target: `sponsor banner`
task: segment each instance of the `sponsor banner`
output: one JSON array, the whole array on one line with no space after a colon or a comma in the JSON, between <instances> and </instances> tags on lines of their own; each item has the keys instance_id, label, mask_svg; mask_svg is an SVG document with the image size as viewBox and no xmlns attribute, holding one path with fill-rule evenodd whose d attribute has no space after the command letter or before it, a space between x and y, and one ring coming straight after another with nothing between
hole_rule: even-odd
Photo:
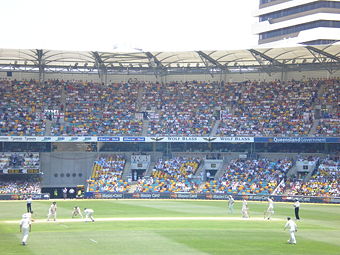
<instances>
[{"instance_id":1,"label":"sponsor banner","mask_svg":"<svg viewBox=\"0 0 340 255\"><path fill-rule=\"evenodd\" d=\"M340 138L338 137L255 137L254 140L255 143L340 143Z\"/></svg>"},{"instance_id":2,"label":"sponsor banner","mask_svg":"<svg viewBox=\"0 0 340 255\"><path fill-rule=\"evenodd\" d=\"M26 200L28 195L31 195L29 194L0 194L0 200ZM33 200L40 200L45 199L43 200L48 200L50 197L48 193L44 193L42 194L31 194Z\"/></svg>"},{"instance_id":3,"label":"sponsor banner","mask_svg":"<svg viewBox=\"0 0 340 255\"><path fill-rule=\"evenodd\" d=\"M168 198L168 194L164 193L132 193L130 198L139 199L139 198L142 199L151 199L164 198ZM124 197L128 198L130 197L126 196Z\"/></svg>"},{"instance_id":4,"label":"sponsor banner","mask_svg":"<svg viewBox=\"0 0 340 255\"><path fill-rule=\"evenodd\" d=\"M174 194L178 196L175 198L180 199L196 199L198 198L198 194L190 193L172 193L173 196Z\"/></svg>"},{"instance_id":5,"label":"sponsor banner","mask_svg":"<svg viewBox=\"0 0 340 255\"><path fill-rule=\"evenodd\" d=\"M196 143L194 142L207 143L218 143L250 143L254 142L254 137L174 137L169 137L163 136L165 137L146 137L146 142L191 142Z\"/></svg>"},{"instance_id":6,"label":"sponsor banner","mask_svg":"<svg viewBox=\"0 0 340 255\"><path fill-rule=\"evenodd\" d=\"M334 203L340 203L340 198L331 198L331 201L329 202Z\"/></svg>"},{"instance_id":7,"label":"sponsor banner","mask_svg":"<svg viewBox=\"0 0 340 255\"><path fill-rule=\"evenodd\" d=\"M124 198L124 193L113 193L105 192L107 193L93 192L86 192L85 194L85 198L102 199L113 199Z\"/></svg>"},{"instance_id":8,"label":"sponsor banner","mask_svg":"<svg viewBox=\"0 0 340 255\"><path fill-rule=\"evenodd\" d=\"M0 142L95 142L99 141L99 137L83 136L64 136L66 137L60 136L42 136L44 137L38 136L7 136L9 137L0 136Z\"/></svg>"},{"instance_id":9,"label":"sponsor banner","mask_svg":"<svg viewBox=\"0 0 340 255\"><path fill-rule=\"evenodd\" d=\"M97 192L85 192L85 198L102 199L160 199L196 199L219 200L228 200L230 194L208 193L168 193L170 192L162 193L157 192L151 193L152 192L146 193L137 192L135 193L111 193L107 192L103 193ZM275 202L288 202L293 203L297 199L303 203L333 203L340 204L340 197L331 198L327 197L287 196L271 196ZM245 199L251 201L267 201L269 196L261 195L233 195L234 200L241 200ZM21 199L19 198L13 198L11 199ZM16 194L12 196L17 196Z\"/></svg>"},{"instance_id":10,"label":"sponsor banner","mask_svg":"<svg viewBox=\"0 0 340 255\"><path fill-rule=\"evenodd\" d=\"M26 136L7 136L9 137L0 136L0 142L122 142L120 141L127 142L194 142L207 143L211 142L216 143L250 143L254 142L254 137L121 137L101 136L97 137L83 136L46 136L42 137Z\"/></svg>"},{"instance_id":11,"label":"sponsor banner","mask_svg":"<svg viewBox=\"0 0 340 255\"><path fill-rule=\"evenodd\" d=\"M101 198L106 199L112 199L112 198L114 199L123 198L123 193L102 193L102 194Z\"/></svg>"},{"instance_id":12,"label":"sponsor banner","mask_svg":"<svg viewBox=\"0 0 340 255\"><path fill-rule=\"evenodd\" d=\"M324 137L174 137L170 136L158 137L130 137L98 136L100 137L92 136L24 136L0 136L0 142L165 142L169 143L174 142L209 143L278 143L340 143L340 137L334 137L330 138Z\"/></svg>"},{"instance_id":13,"label":"sponsor banner","mask_svg":"<svg viewBox=\"0 0 340 255\"><path fill-rule=\"evenodd\" d=\"M145 142L146 138L145 140L145 137L123 137L123 141L126 142Z\"/></svg>"},{"instance_id":14,"label":"sponsor banner","mask_svg":"<svg viewBox=\"0 0 340 255\"><path fill-rule=\"evenodd\" d=\"M96 141L101 142L118 142L120 141L120 137L98 137L98 140Z\"/></svg>"}]
</instances>

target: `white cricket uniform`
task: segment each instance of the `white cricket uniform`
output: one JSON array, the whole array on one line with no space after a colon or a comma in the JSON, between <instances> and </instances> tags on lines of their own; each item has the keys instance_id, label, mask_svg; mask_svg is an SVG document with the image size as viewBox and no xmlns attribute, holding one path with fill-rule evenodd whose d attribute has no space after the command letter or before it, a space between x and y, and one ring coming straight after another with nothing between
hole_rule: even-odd
<instances>
[{"instance_id":1,"label":"white cricket uniform","mask_svg":"<svg viewBox=\"0 0 340 255\"><path fill-rule=\"evenodd\" d=\"M83 216L79 207L75 207L72 214L72 217L74 217L78 215L80 215L83 219Z\"/></svg>"},{"instance_id":2,"label":"white cricket uniform","mask_svg":"<svg viewBox=\"0 0 340 255\"><path fill-rule=\"evenodd\" d=\"M269 202L267 212L267 217L269 220L274 213L274 203L272 199L268 198L268 204Z\"/></svg>"},{"instance_id":3,"label":"white cricket uniform","mask_svg":"<svg viewBox=\"0 0 340 255\"><path fill-rule=\"evenodd\" d=\"M248 210L247 201L245 200L243 200L242 209L242 217L245 218L249 218Z\"/></svg>"},{"instance_id":4,"label":"white cricket uniform","mask_svg":"<svg viewBox=\"0 0 340 255\"><path fill-rule=\"evenodd\" d=\"M289 238L288 243L292 244L296 244L295 232L297 231L297 227L296 223L292 220L290 218L290 221L289 219L285 225L284 229L285 229L289 228L288 229L290 233L290 240Z\"/></svg>"},{"instance_id":5,"label":"white cricket uniform","mask_svg":"<svg viewBox=\"0 0 340 255\"><path fill-rule=\"evenodd\" d=\"M53 216L55 222L56 220L57 210L57 206L56 204L52 204L49 209L47 221L49 221L50 217Z\"/></svg>"},{"instance_id":6,"label":"white cricket uniform","mask_svg":"<svg viewBox=\"0 0 340 255\"><path fill-rule=\"evenodd\" d=\"M94 210L92 209L86 209L84 210L85 216L85 221L88 221L90 218L94 223L94 219L93 216Z\"/></svg>"},{"instance_id":7,"label":"white cricket uniform","mask_svg":"<svg viewBox=\"0 0 340 255\"><path fill-rule=\"evenodd\" d=\"M32 214L30 213L24 213L22 216L22 218L29 218L27 219L32 220Z\"/></svg>"},{"instance_id":8,"label":"white cricket uniform","mask_svg":"<svg viewBox=\"0 0 340 255\"><path fill-rule=\"evenodd\" d=\"M229 213L233 213L234 207L234 199L231 197L229 197L228 205L229 211Z\"/></svg>"},{"instance_id":9,"label":"white cricket uniform","mask_svg":"<svg viewBox=\"0 0 340 255\"><path fill-rule=\"evenodd\" d=\"M28 217L24 217L20 222L21 229L22 233L22 243L25 244L26 244L28 238L31 222L31 221Z\"/></svg>"}]
</instances>

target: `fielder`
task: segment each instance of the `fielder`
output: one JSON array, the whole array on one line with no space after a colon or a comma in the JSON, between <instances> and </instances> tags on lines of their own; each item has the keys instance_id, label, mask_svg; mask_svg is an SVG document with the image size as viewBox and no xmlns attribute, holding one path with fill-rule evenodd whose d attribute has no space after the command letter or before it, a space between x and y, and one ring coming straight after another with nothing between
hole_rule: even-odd
<instances>
[{"instance_id":1,"label":"fielder","mask_svg":"<svg viewBox=\"0 0 340 255\"><path fill-rule=\"evenodd\" d=\"M271 218L271 217L274 213L274 203L272 198L268 197L268 208L266 212L264 214L264 218L267 218L269 221Z\"/></svg>"},{"instance_id":2,"label":"fielder","mask_svg":"<svg viewBox=\"0 0 340 255\"><path fill-rule=\"evenodd\" d=\"M244 198L242 205L242 217L245 218L249 218L248 210L249 210L247 203L247 202Z\"/></svg>"},{"instance_id":3,"label":"fielder","mask_svg":"<svg viewBox=\"0 0 340 255\"><path fill-rule=\"evenodd\" d=\"M83 217L83 216L79 207L80 206L75 206L72 213L72 218L73 218L79 215L80 215L82 219Z\"/></svg>"},{"instance_id":4,"label":"fielder","mask_svg":"<svg viewBox=\"0 0 340 255\"><path fill-rule=\"evenodd\" d=\"M232 196L230 194L229 196L228 205L229 213L232 214L234 210L234 202L235 202Z\"/></svg>"},{"instance_id":5,"label":"fielder","mask_svg":"<svg viewBox=\"0 0 340 255\"><path fill-rule=\"evenodd\" d=\"M29 234L30 231L31 233L31 221L27 214L24 214L22 220L20 222L20 232L22 232L22 245L26 245Z\"/></svg>"},{"instance_id":6,"label":"fielder","mask_svg":"<svg viewBox=\"0 0 340 255\"><path fill-rule=\"evenodd\" d=\"M85 221L89 221L90 218L93 223L94 221L93 215L94 211L93 209L85 208L84 207Z\"/></svg>"},{"instance_id":7,"label":"fielder","mask_svg":"<svg viewBox=\"0 0 340 255\"><path fill-rule=\"evenodd\" d=\"M53 216L54 221L56 221L57 209L57 207L56 202L53 202L49 209L47 220L48 221L49 221L51 216Z\"/></svg>"},{"instance_id":8,"label":"fielder","mask_svg":"<svg viewBox=\"0 0 340 255\"><path fill-rule=\"evenodd\" d=\"M297 232L297 227L296 223L292 220L291 219L290 217L287 217L287 223L285 225L284 229L285 231L288 227L290 234L290 239L288 241L289 244L296 244L295 232Z\"/></svg>"},{"instance_id":9,"label":"fielder","mask_svg":"<svg viewBox=\"0 0 340 255\"><path fill-rule=\"evenodd\" d=\"M22 216L22 218L27 218L32 222L34 222L33 215L33 210L32 212L24 213Z\"/></svg>"}]
</instances>

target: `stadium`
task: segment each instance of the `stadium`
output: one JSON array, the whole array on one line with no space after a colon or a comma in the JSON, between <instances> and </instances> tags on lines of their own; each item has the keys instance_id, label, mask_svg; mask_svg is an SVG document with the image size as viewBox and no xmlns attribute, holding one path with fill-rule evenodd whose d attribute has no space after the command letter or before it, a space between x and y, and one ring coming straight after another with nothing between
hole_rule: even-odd
<instances>
[{"instance_id":1,"label":"stadium","mask_svg":"<svg viewBox=\"0 0 340 255\"><path fill-rule=\"evenodd\" d=\"M109 52L99 51L67 51L43 49L0 49L0 254L284 254L339 254L340 224L340 107L340 44L231 50L170 52L162 51ZM297 225L295 246L287 242L288 232L284 230L287 218L292 217ZM22 240L22 222L30 211L31 230L27 243Z\"/></svg>"}]
</instances>

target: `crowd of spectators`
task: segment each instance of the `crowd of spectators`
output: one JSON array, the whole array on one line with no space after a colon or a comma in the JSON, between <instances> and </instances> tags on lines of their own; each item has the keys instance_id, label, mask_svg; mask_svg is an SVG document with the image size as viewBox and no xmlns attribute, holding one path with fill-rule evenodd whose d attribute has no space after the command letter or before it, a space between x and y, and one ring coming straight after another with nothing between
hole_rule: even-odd
<instances>
[{"instance_id":1,"label":"crowd of spectators","mask_svg":"<svg viewBox=\"0 0 340 255\"><path fill-rule=\"evenodd\" d=\"M40 84L34 80L27 81L5 80L0 80L0 135L12 135L27 136L32 135L41 136L45 134L46 121L45 121L44 110L60 106L60 90L59 83L55 81L48 81L44 84Z\"/></svg>"},{"instance_id":2,"label":"crowd of spectators","mask_svg":"<svg viewBox=\"0 0 340 255\"><path fill-rule=\"evenodd\" d=\"M27 81L5 80L0 80L0 135L29 135L44 136L47 132L52 135L60 136L69 135L86 136L109 135L141 135L143 131L143 118L149 116L149 121L146 134L156 136L160 135L187 136L206 136L210 135L217 121L221 120L216 132L217 136L308 136L314 121L315 105L331 106L332 112L323 112L314 135L339 136L339 79L328 79L330 80L283 81L261 82L255 81L222 83L216 82L171 82L166 84L137 82L104 84L91 82L77 81L49 80L42 84L34 80ZM46 122L53 120L51 125L50 130L46 130ZM149 114L141 116L141 109Z\"/></svg>"},{"instance_id":3,"label":"crowd of spectators","mask_svg":"<svg viewBox=\"0 0 340 255\"><path fill-rule=\"evenodd\" d=\"M318 136L339 136L340 132L340 109L337 118L321 119L317 127L315 135Z\"/></svg>"},{"instance_id":4,"label":"crowd of spectators","mask_svg":"<svg viewBox=\"0 0 340 255\"><path fill-rule=\"evenodd\" d=\"M136 102L138 94L138 86L142 84L116 83L105 86L99 83L83 82L77 83L66 83L64 87L66 98L63 106L64 118L63 122L57 121L52 127L51 135L79 135L83 136L110 135L137 135L142 133L142 121L135 118L136 108Z\"/></svg>"},{"instance_id":5,"label":"crowd of spectators","mask_svg":"<svg viewBox=\"0 0 340 255\"><path fill-rule=\"evenodd\" d=\"M320 82L316 80L302 81L293 81L286 82L277 81L269 82L248 82L240 83L238 89L232 94L231 111L221 113L221 124L217 131L217 135L234 136L242 135L251 136L268 136L272 135L281 136L304 136L308 135L313 123L313 103L317 97L317 93L320 86Z\"/></svg>"},{"instance_id":6,"label":"crowd of spectators","mask_svg":"<svg viewBox=\"0 0 340 255\"><path fill-rule=\"evenodd\" d=\"M314 175L306 182L302 180L291 181L287 181L283 194L292 195L322 196L340 196L340 161L329 157L325 159L320 160L320 163L317 168Z\"/></svg>"},{"instance_id":7,"label":"crowd of spectators","mask_svg":"<svg viewBox=\"0 0 340 255\"><path fill-rule=\"evenodd\" d=\"M292 167L293 161L289 159L282 159L275 161L270 160L263 158L265 159L234 159L230 161L226 167L224 174L217 180L212 180L205 183L201 191L203 193L223 193L244 195L253 194L258 194L267 195L271 194L285 176L289 169Z\"/></svg>"},{"instance_id":8,"label":"crowd of spectators","mask_svg":"<svg viewBox=\"0 0 340 255\"><path fill-rule=\"evenodd\" d=\"M340 92L340 80L337 79L324 80L324 88L323 90L317 99L317 103L320 107L320 118L315 135L318 136L339 136L340 116L340 96L339 98Z\"/></svg>"},{"instance_id":9,"label":"crowd of spectators","mask_svg":"<svg viewBox=\"0 0 340 255\"><path fill-rule=\"evenodd\" d=\"M194 175L198 168L200 163L200 158L195 158L175 157L167 160L161 159L157 162L154 168L150 178L146 178L139 180L136 191L145 192L194 192L198 189L200 182L199 180L194 178Z\"/></svg>"},{"instance_id":10,"label":"crowd of spectators","mask_svg":"<svg viewBox=\"0 0 340 255\"><path fill-rule=\"evenodd\" d=\"M17 180L13 178L12 180L1 180L0 183L0 194L41 194L41 183L39 178L22 178Z\"/></svg>"},{"instance_id":11,"label":"crowd of spectators","mask_svg":"<svg viewBox=\"0 0 340 255\"><path fill-rule=\"evenodd\" d=\"M94 162L92 174L91 178L87 181L88 183L88 190L91 192L125 192L129 190L130 186L128 182L123 180L122 177L123 172L126 161L123 156L119 155L111 155L109 156L103 156Z\"/></svg>"},{"instance_id":12,"label":"crowd of spectators","mask_svg":"<svg viewBox=\"0 0 340 255\"><path fill-rule=\"evenodd\" d=\"M340 164L339 160L330 158L319 160L319 158L311 156L306 157L300 156L296 161L307 161L320 162L315 173L307 183L300 180L291 180L285 176L293 165L293 160L287 158L275 160L270 160L265 158L255 159L233 159L226 165L225 170L222 176L218 178L213 178L204 182L198 177L194 176L201 162L201 158L192 158L178 157L167 159L159 159L156 163L151 173L150 177L143 177L138 180L133 192L184 192L219 193L239 195L272 195L275 190L275 195L293 195L336 196L340 195L339 183L340 179ZM131 181L123 181L122 176L124 167L126 160L121 156L115 155L104 157L100 157L94 164L92 177L88 181L89 191L96 192L129 192L132 185Z\"/></svg>"},{"instance_id":13,"label":"crowd of spectators","mask_svg":"<svg viewBox=\"0 0 340 255\"><path fill-rule=\"evenodd\" d=\"M1 172L5 172L9 169L22 169L24 173L25 171L26 173L28 169L40 169L40 158L39 153L25 153L15 152L13 153L8 152L4 153L0 153L0 168Z\"/></svg>"},{"instance_id":14,"label":"crowd of spectators","mask_svg":"<svg viewBox=\"0 0 340 255\"><path fill-rule=\"evenodd\" d=\"M194 82L174 82L166 84L147 84L145 88L145 92L143 96L142 105L146 109L154 109L157 113L150 116L150 125L148 131L148 135L202 136L207 136L211 133L213 125L217 119L216 110L223 105L227 96L225 93L221 93L221 89L218 83Z\"/></svg>"}]
</instances>

